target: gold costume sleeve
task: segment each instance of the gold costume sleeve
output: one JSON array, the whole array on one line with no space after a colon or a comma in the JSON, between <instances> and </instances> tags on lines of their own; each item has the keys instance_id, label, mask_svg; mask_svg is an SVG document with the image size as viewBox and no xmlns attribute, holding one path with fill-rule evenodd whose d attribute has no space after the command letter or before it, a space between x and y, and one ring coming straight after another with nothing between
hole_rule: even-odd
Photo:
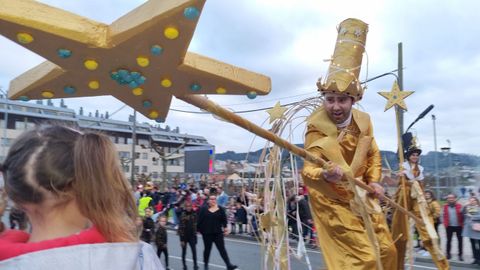
<instances>
[{"instance_id":1,"label":"gold costume sleeve","mask_svg":"<svg viewBox=\"0 0 480 270\"><path fill-rule=\"evenodd\" d=\"M322 155L319 147L310 147L311 144L320 138L325 137L325 135L316 129L313 125L309 125L305 137L305 143L304 148L313 155L322 157ZM323 178L322 174L323 170L320 166L306 160L304 162L303 173L302 171L303 176L312 180L322 180Z\"/></svg>"},{"instance_id":2,"label":"gold costume sleeve","mask_svg":"<svg viewBox=\"0 0 480 270\"><path fill-rule=\"evenodd\" d=\"M364 175L364 180L368 183L375 182L379 182L381 178L381 156L380 151L376 143L375 139L373 139L371 145L367 158L367 169ZM372 136L373 138L373 127L371 122L370 121L368 130L366 136Z\"/></svg>"}]
</instances>

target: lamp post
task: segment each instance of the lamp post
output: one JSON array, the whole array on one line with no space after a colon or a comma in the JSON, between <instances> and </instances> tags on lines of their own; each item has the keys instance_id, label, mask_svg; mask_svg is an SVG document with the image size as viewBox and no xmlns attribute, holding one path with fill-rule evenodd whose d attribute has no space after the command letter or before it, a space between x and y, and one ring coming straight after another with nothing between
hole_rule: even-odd
<instances>
[{"instance_id":1,"label":"lamp post","mask_svg":"<svg viewBox=\"0 0 480 270\"><path fill-rule=\"evenodd\" d=\"M452 183L451 178L451 171L450 173L451 167L451 153L450 155L451 149L451 144L450 140L446 139L448 146L440 148L444 155L445 156L448 158L448 186L450 187Z\"/></svg>"},{"instance_id":2,"label":"lamp post","mask_svg":"<svg viewBox=\"0 0 480 270\"><path fill-rule=\"evenodd\" d=\"M5 102L4 124L4 127L2 141L1 146L2 144L2 154L1 152L2 157L2 161L6 158L7 138L8 118L8 96L6 92L0 87L0 92L3 94Z\"/></svg>"},{"instance_id":3,"label":"lamp post","mask_svg":"<svg viewBox=\"0 0 480 270\"><path fill-rule=\"evenodd\" d=\"M131 167L131 183L133 189L135 186L135 164L136 154L135 150L136 146L136 110L134 109L133 115L133 119L132 138L132 148Z\"/></svg>"},{"instance_id":4,"label":"lamp post","mask_svg":"<svg viewBox=\"0 0 480 270\"><path fill-rule=\"evenodd\" d=\"M440 198L440 189L438 171L438 161L437 144L436 125L436 117L433 113L432 116L433 125L434 145L434 162L435 172L434 170L435 175L434 175L436 186L436 194L437 198Z\"/></svg>"}]
</instances>

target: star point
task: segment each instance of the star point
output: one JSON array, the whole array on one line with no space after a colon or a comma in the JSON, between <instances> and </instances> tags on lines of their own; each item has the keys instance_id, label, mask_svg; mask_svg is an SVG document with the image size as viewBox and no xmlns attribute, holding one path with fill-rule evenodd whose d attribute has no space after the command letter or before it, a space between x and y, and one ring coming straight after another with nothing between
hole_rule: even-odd
<instances>
[{"instance_id":1,"label":"star point","mask_svg":"<svg viewBox=\"0 0 480 270\"><path fill-rule=\"evenodd\" d=\"M378 92L380 95L387 99L387 103L385 107L385 111L386 111L395 105L396 105L406 111L407 111L407 107L405 101L403 100L415 92L413 91L401 91L398 85L397 81L395 81L390 92Z\"/></svg>"}]
</instances>

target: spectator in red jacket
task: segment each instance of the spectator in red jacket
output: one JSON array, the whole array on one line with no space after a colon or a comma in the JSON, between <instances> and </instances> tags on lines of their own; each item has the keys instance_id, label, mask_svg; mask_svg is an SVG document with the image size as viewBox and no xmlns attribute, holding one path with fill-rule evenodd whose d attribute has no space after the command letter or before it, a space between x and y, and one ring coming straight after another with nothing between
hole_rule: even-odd
<instances>
[{"instance_id":1,"label":"spectator in red jacket","mask_svg":"<svg viewBox=\"0 0 480 270\"><path fill-rule=\"evenodd\" d=\"M151 246L140 242L137 235L135 223L137 212L134 198L128 181L125 177L119 162L117 150L108 136L90 132L82 132L69 127L54 125L45 125L24 132L11 146L4 162L0 167L9 199L25 212L30 224L31 233L17 230L8 230L0 234L0 269L83 269L94 264L96 269L106 269L102 263L108 255L109 269L131 269L131 265L138 265L144 269L163 269ZM72 267L64 267L72 263L73 254L78 254Z\"/></svg>"},{"instance_id":2,"label":"spectator in red jacket","mask_svg":"<svg viewBox=\"0 0 480 270\"><path fill-rule=\"evenodd\" d=\"M463 262L463 239L462 235L463 223L463 219L462 205L457 202L457 196L454 194L449 194L447 197L447 204L444 205L443 214L443 223L446 229L447 239L447 248L446 252L447 256L447 259L451 259L451 242L453 234L455 232L458 242L458 259Z\"/></svg>"}]
</instances>

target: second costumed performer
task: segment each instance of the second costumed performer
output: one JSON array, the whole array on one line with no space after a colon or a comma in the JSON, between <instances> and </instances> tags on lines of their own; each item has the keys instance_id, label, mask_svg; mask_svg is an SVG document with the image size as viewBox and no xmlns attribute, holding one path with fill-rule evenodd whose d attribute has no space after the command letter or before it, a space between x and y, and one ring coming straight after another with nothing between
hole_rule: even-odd
<instances>
[{"instance_id":1,"label":"second costumed performer","mask_svg":"<svg viewBox=\"0 0 480 270\"><path fill-rule=\"evenodd\" d=\"M418 217L424 221L425 225L419 224L415 224L417 231L418 231L424 247L431 255L433 261L438 269L445 270L449 269L449 264L446 258L440 249L439 245L438 236L435 230L433 216L424 195L424 187L423 182L424 178L423 171L423 167L419 165L420 155L422 151L418 146L415 138L409 131L402 136L403 145L406 160L402 165L402 169L399 174L401 177L395 197L396 202L401 205L406 205L407 210L411 211ZM405 256L407 252L407 248L408 238L411 232L407 228L408 218L398 210L394 210L392 224L392 234L394 239L398 239L395 243L398 253L398 266L394 269L403 270L404 268ZM405 188L406 199L404 203L404 186ZM401 181L406 181L405 186Z\"/></svg>"},{"instance_id":2,"label":"second costumed performer","mask_svg":"<svg viewBox=\"0 0 480 270\"><path fill-rule=\"evenodd\" d=\"M306 160L302 175L309 189L311 208L325 262L328 269L369 269L395 269L397 261L396 250L384 216L377 204L369 195L364 196L364 206L369 205L367 214L354 198L358 198L360 191L350 186L345 176L349 175L360 179L375 189L379 194L384 189L377 183L381 177L381 161L380 152L373 137L373 128L368 114L352 108L353 104L361 99L364 91L358 79L368 28L367 24L357 19L348 19L339 24L337 41L326 80L317 84L324 97L324 104L309 117L305 141L305 150L328 161L329 165L323 168ZM372 237L377 239L372 242Z\"/></svg>"}]
</instances>

